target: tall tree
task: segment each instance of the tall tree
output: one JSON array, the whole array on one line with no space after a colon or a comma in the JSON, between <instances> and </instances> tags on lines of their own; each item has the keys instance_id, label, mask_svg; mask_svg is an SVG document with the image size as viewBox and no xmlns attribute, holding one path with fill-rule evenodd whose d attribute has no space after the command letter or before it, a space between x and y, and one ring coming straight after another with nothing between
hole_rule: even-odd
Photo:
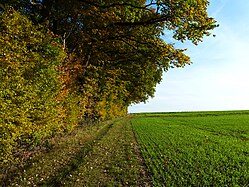
<instances>
[{"instance_id":1,"label":"tall tree","mask_svg":"<svg viewBox=\"0 0 249 187\"><path fill-rule=\"evenodd\" d=\"M184 50L175 48L173 44L164 42L161 38L165 31L172 31L174 39L184 42L188 40L192 41L196 45L217 26L215 20L207 15L208 0L130 0L126 1L116 0L72 0L68 1L64 0L17 0L3 1L3 2L13 6L29 16L33 22L46 25L51 30L60 37L61 41L68 53L73 54L75 60L71 61L70 63L78 62L81 66L81 71L78 71L74 82L78 85L79 91L85 95L90 95L86 92L93 92L101 97L102 89L97 89L100 85L108 84L106 76L113 79L116 85L122 85L126 93L119 97L124 101L126 106L143 101L154 95L156 84L161 81L162 73L172 67L183 67L187 64L190 64L190 58L184 54ZM89 80L96 83L89 91Z\"/></svg>"}]
</instances>

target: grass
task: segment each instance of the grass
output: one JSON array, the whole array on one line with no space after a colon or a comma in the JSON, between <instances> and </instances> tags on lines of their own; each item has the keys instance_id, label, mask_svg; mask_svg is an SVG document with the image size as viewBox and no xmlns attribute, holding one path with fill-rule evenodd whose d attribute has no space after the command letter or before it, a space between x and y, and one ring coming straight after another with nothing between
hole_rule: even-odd
<instances>
[{"instance_id":1,"label":"grass","mask_svg":"<svg viewBox=\"0 0 249 187\"><path fill-rule=\"evenodd\" d=\"M73 187L82 186L141 186L139 185L146 186L150 183L146 175L146 171L140 158L141 156L137 147L135 138L130 125L127 120L119 119L84 128L79 128L71 134L56 140L54 140L54 146L48 152L44 152L30 160L29 164L16 170L13 174L6 177L0 186L75 186Z\"/></svg>"},{"instance_id":2,"label":"grass","mask_svg":"<svg viewBox=\"0 0 249 187\"><path fill-rule=\"evenodd\" d=\"M90 126L79 128L72 133L65 136L53 139L49 142L50 147L28 157L27 161L18 167L13 167L9 172L0 175L0 186L75 186L155 186L249 186L249 111L227 111L225 112L193 112L171 113L146 113L133 115L132 117L121 118Z\"/></svg>"},{"instance_id":3,"label":"grass","mask_svg":"<svg viewBox=\"0 0 249 187\"><path fill-rule=\"evenodd\" d=\"M141 150L143 156L152 178L154 186L249 186L249 116L248 111L231 111L229 112L205 112L183 113L160 113L140 114L135 116L132 120L132 125L137 137Z\"/></svg>"}]
</instances>

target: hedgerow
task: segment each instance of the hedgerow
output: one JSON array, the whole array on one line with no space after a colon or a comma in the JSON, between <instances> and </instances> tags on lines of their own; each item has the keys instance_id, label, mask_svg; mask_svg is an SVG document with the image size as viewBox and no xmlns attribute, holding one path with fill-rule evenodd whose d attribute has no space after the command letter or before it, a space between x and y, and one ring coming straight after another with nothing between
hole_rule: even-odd
<instances>
[{"instance_id":1,"label":"hedgerow","mask_svg":"<svg viewBox=\"0 0 249 187\"><path fill-rule=\"evenodd\" d=\"M63 122L59 114L60 103L56 99L63 85L58 81L59 73L57 66L65 59L65 53L62 48L58 43L53 35L40 26L35 26L24 16L10 8L0 18L0 97L0 131L1 167L6 164L12 163L18 161L13 157L18 151L17 147L26 146L34 146L40 143L44 138L49 137L54 133L63 129Z\"/></svg>"},{"instance_id":2,"label":"hedgerow","mask_svg":"<svg viewBox=\"0 0 249 187\"><path fill-rule=\"evenodd\" d=\"M123 89L124 84L116 84L115 79L118 73L114 71L106 75L107 79L100 81L99 73L104 70L100 68L91 69L91 66L84 70L76 56L72 53L67 53L65 48L61 43L61 39L43 26L39 25L35 25L25 16L16 11L12 8L8 8L0 17L0 120L0 159L1 167L4 171L11 165L19 163L21 151L33 148L45 142L51 137L59 133L72 131L81 122L90 122L109 119L127 114L127 108L121 96L125 96L125 89ZM90 78L83 85L79 85L80 83L79 77L85 74Z\"/></svg>"}]
</instances>

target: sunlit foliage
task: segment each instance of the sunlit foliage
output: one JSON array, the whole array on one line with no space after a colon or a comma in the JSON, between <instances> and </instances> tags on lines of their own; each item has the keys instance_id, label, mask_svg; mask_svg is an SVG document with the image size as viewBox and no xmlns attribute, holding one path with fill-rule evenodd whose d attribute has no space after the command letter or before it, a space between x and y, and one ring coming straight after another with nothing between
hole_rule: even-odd
<instances>
[{"instance_id":1,"label":"sunlit foliage","mask_svg":"<svg viewBox=\"0 0 249 187\"><path fill-rule=\"evenodd\" d=\"M60 129L62 124L58 111L59 105L56 98L61 88L58 78L57 66L63 61L65 54L61 47L55 39L52 33L48 32L42 27L33 25L29 20L12 9L9 9L6 13L1 16L0 26L1 30L0 35L0 120L0 129L1 133L0 138L1 159L4 163L9 161L15 147L21 145L36 145L45 137L49 136Z\"/></svg>"}]
</instances>

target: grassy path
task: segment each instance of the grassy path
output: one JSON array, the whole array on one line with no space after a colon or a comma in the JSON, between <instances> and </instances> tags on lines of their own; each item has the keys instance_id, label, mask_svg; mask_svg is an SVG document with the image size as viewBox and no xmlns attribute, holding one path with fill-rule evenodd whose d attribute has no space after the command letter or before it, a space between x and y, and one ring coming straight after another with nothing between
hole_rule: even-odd
<instances>
[{"instance_id":1,"label":"grassy path","mask_svg":"<svg viewBox=\"0 0 249 187\"><path fill-rule=\"evenodd\" d=\"M58 140L50 151L42 154L31 159L29 165L24 167L23 171L17 171L7 180L0 186L84 186L150 186L150 184L138 150L136 141L133 134L129 120L120 119L108 122L82 129L78 129L72 134Z\"/></svg>"}]
</instances>

